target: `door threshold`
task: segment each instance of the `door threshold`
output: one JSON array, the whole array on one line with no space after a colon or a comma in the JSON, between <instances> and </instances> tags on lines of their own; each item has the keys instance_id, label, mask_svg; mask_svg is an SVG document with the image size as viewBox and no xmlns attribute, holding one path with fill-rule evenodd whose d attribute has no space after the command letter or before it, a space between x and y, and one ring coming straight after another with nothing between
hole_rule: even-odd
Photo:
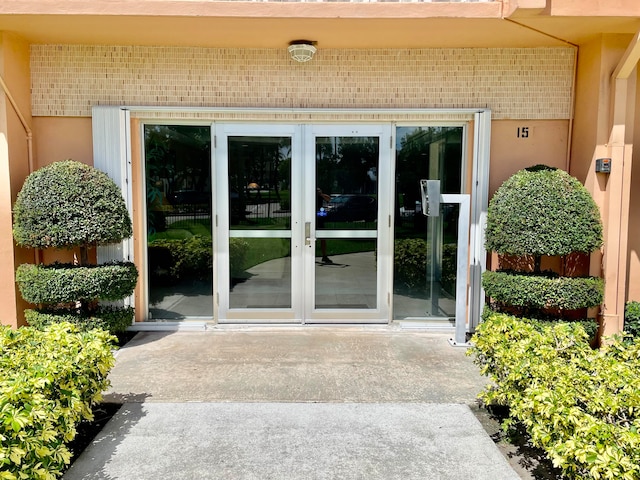
<instances>
[{"instance_id":1,"label":"door threshold","mask_svg":"<svg viewBox=\"0 0 640 480\"><path fill-rule=\"evenodd\" d=\"M294 331L323 329L346 330L353 330L375 332L404 331L416 331L420 330L434 332L450 333L455 330L454 324L450 322L422 321L393 321L389 323L314 323L310 324L294 323L216 323L211 321L195 320L186 320L184 321L170 321L138 322L127 329L128 331L139 332L167 331L180 332L248 331L273 331L296 330Z\"/></svg>"}]
</instances>

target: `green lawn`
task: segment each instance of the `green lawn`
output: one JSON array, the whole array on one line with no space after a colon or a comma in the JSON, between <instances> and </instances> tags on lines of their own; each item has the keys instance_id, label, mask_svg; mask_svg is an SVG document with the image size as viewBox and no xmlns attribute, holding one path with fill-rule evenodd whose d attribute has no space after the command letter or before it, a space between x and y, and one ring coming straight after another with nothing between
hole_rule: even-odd
<instances>
[{"instance_id":1,"label":"green lawn","mask_svg":"<svg viewBox=\"0 0 640 480\"><path fill-rule=\"evenodd\" d=\"M282 238L242 238L249 246L244 263L243 268L247 269L270 260L290 256L290 239ZM206 238L211 238L211 228L209 220L205 219L198 220L183 220L172 223L166 231L157 233L149 236L148 240L163 239L185 239L196 235ZM376 250L376 239L327 239L327 254L331 256ZM260 229L280 229L282 225L266 225L262 224ZM316 256L321 256L320 241L316 241ZM234 227L234 230L252 229L253 226Z\"/></svg>"}]
</instances>

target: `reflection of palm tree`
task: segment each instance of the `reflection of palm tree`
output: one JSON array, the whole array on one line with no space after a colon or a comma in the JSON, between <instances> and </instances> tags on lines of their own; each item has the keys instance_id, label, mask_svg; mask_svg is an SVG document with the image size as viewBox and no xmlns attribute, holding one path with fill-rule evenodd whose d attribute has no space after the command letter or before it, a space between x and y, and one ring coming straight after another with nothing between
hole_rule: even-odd
<instances>
[{"instance_id":1,"label":"reflection of palm tree","mask_svg":"<svg viewBox=\"0 0 640 480\"><path fill-rule=\"evenodd\" d=\"M318 184L328 186L332 193L377 193L377 178L373 178L374 184L370 184L371 177L369 173L377 169L379 154L379 141L377 137L323 137L317 139L316 148L316 180ZM372 188L374 192L368 192Z\"/></svg>"}]
</instances>

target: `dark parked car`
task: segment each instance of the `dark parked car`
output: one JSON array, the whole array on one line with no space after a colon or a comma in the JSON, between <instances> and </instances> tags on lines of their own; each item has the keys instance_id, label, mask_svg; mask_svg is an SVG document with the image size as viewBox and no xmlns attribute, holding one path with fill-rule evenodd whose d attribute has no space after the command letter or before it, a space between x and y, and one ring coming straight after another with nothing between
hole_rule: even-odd
<instances>
[{"instance_id":1,"label":"dark parked car","mask_svg":"<svg viewBox=\"0 0 640 480\"><path fill-rule=\"evenodd\" d=\"M363 220L369 222L377 220L377 202L375 198L367 195L354 194L352 195L340 195L332 198L326 208L328 221L358 221Z\"/></svg>"}]
</instances>

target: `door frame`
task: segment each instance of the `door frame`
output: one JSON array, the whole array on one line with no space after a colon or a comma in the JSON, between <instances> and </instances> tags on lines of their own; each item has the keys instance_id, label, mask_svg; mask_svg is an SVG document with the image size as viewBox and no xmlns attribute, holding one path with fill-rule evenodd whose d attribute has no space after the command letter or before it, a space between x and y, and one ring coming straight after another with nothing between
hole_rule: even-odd
<instances>
[{"instance_id":1,"label":"door frame","mask_svg":"<svg viewBox=\"0 0 640 480\"><path fill-rule=\"evenodd\" d=\"M143 189L134 185L143 178L143 147L135 132L139 135L143 123L174 123L215 124L221 122L304 123L349 123L430 124L455 122L473 125L468 137L473 139L472 163L469 271L468 331L473 331L479 323L484 303L484 292L481 285L481 274L486 268L486 253L484 249L484 235L488 205L491 129L491 112L490 108L412 109L381 108L369 109L328 108L265 108L158 106L138 105L92 106L94 166L107 172L119 187L126 193L134 184L132 194L124 196L134 221L134 240L113 252L111 247L98 247L98 257L114 257L133 260L144 268L146 264L146 245L141 227L145 225L145 213L138 197L143 194ZM205 329L210 325L215 325L217 301L214 301L214 318L209 321L165 321L145 322L148 309L147 280L141 276L135 292L129 301L136 306L135 322L130 329L135 330L154 330Z\"/></svg>"},{"instance_id":2,"label":"door frame","mask_svg":"<svg viewBox=\"0 0 640 480\"><path fill-rule=\"evenodd\" d=\"M214 241L217 255L215 278L216 319L219 324L236 323L349 323L386 324L390 322L390 297L393 248L392 240L391 203L393 183L390 172L392 167L392 128L390 124L276 124L221 122L214 125L215 142L212 171L216 184ZM313 219L315 215L315 140L316 136L336 136L349 137L366 136L379 138L378 195L390 200L379 202L376 239L378 256L376 272L376 290L377 304L375 309L313 309L315 294L315 244L317 236ZM255 309L230 307L229 254L229 239L236 235L229 229L228 140L229 136L275 137L291 137L291 229L287 234L280 231L257 233L259 237L291 238L291 308L265 308ZM305 245L305 222L311 222L311 240L309 245ZM334 234L329 231L321 233L328 238L339 238L341 234ZM353 237L370 238L361 231L353 231Z\"/></svg>"},{"instance_id":3,"label":"door frame","mask_svg":"<svg viewBox=\"0 0 640 480\"><path fill-rule=\"evenodd\" d=\"M394 162L393 155L393 146L392 125L384 123L372 124L307 124L304 130L304 155L307 161L303 162L307 170L304 173L304 192L316 192L316 164L315 159L316 137L379 137L378 182L378 215L376 225L376 237L371 237L362 230L341 230L337 231L323 230L318 237L313 221L311 231L311 244L306 247L304 252L305 274L304 309L303 323L312 324L323 324L346 323L388 324L391 320L390 308L392 287L393 257L393 239L392 204L394 183L391 173ZM320 238L375 238L377 255L376 270L376 295L377 303L375 309L314 309L315 297L315 242ZM309 221L315 217L315 200L310 193L305 202L305 220ZM348 232L349 237L345 237L344 232Z\"/></svg>"},{"instance_id":4,"label":"door frame","mask_svg":"<svg viewBox=\"0 0 640 480\"><path fill-rule=\"evenodd\" d=\"M255 309L230 307L229 248L230 238L235 236L230 229L228 165L229 154L227 138L231 136L272 137L291 137L291 198L301 195L302 187L299 181L293 181L300 166L295 160L302 157L301 146L302 129L300 125L289 124L227 123L220 122L214 125L215 142L214 142L212 171L216 177L215 185L216 209L215 213L214 242L216 246L217 260L214 273L214 290L216 321L221 324L254 323L300 323L299 313L302 302L299 290L303 282L301 256L294 251L299 248L303 237L301 230L301 207L291 202L291 225L289 231L266 231L250 234L262 238L291 238L291 308L267 308Z\"/></svg>"}]
</instances>

